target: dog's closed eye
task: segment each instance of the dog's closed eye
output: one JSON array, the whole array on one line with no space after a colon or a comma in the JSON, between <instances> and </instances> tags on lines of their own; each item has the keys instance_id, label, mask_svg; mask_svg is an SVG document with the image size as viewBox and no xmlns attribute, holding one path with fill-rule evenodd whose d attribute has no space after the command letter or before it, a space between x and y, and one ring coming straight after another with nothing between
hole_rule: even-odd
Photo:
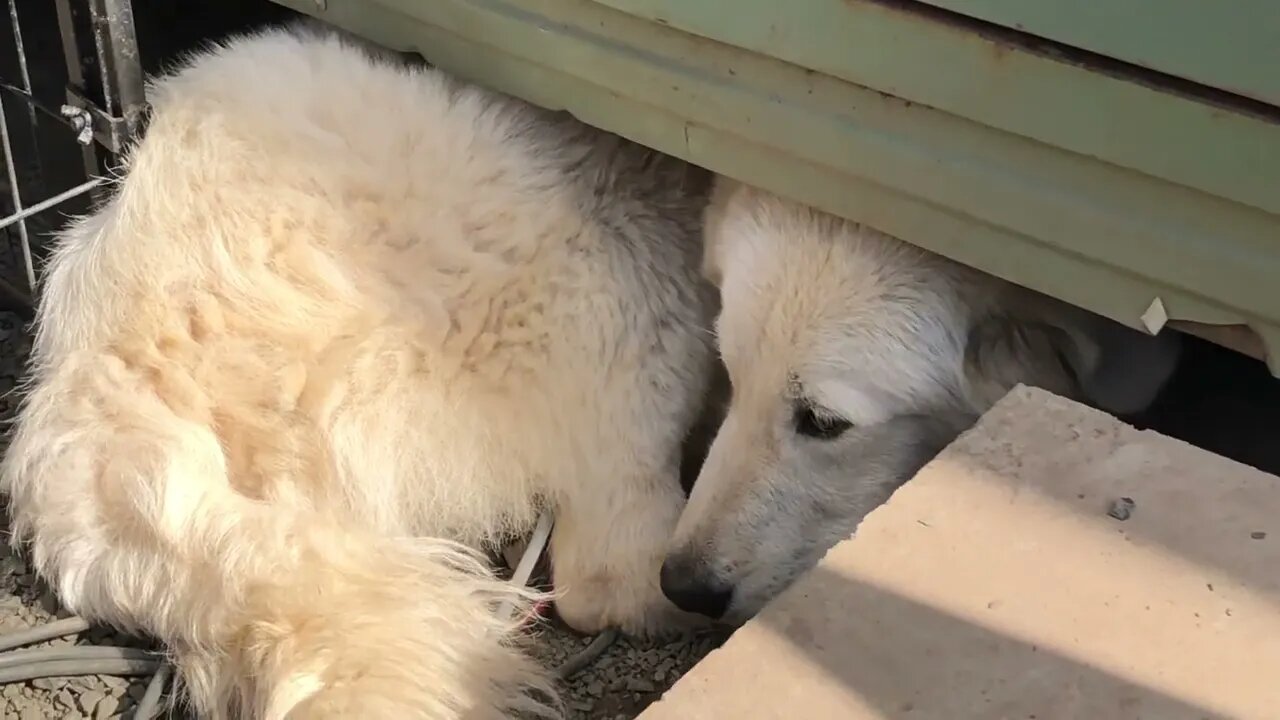
<instances>
[{"instance_id":1,"label":"dog's closed eye","mask_svg":"<svg viewBox=\"0 0 1280 720\"><path fill-rule=\"evenodd\" d=\"M838 438L845 432L853 427L852 423L822 408L816 407L811 403L801 401L794 407L793 419L796 433L809 438L820 440L830 440Z\"/></svg>"}]
</instances>

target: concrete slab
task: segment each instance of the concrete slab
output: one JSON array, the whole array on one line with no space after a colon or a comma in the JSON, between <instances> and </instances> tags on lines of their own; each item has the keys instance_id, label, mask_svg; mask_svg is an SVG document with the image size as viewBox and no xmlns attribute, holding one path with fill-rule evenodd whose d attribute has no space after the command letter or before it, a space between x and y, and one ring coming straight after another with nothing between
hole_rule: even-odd
<instances>
[{"instance_id":1,"label":"concrete slab","mask_svg":"<svg viewBox=\"0 0 1280 720\"><path fill-rule=\"evenodd\" d=\"M1103 414L1037 390L1017 388L862 524L857 537L834 548L819 566L680 680L641 720L842 719L1176 720L1280 718L1280 479L1156 434L1137 431ZM1123 522L1107 515L1111 501L1131 497L1133 514Z\"/></svg>"}]
</instances>

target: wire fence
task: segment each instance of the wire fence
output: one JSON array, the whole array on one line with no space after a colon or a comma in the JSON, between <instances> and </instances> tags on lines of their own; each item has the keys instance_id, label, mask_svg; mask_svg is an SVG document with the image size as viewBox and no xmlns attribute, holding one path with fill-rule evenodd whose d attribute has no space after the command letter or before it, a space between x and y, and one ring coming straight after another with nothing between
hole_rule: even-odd
<instances>
[{"instance_id":1,"label":"wire fence","mask_svg":"<svg viewBox=\"0 0 1280 720\"><path fill-rule=\"evenodd\" d=\"M145 88L131 0L7 0L7 33L13 42L0 42L0 153L4 159L0 212L0 309L29 313L37 293L40 265L50 234L68 214L83 212L100 198L106 172L128 142L142 129L146 112Z\"/></svg>"}]
</instances>

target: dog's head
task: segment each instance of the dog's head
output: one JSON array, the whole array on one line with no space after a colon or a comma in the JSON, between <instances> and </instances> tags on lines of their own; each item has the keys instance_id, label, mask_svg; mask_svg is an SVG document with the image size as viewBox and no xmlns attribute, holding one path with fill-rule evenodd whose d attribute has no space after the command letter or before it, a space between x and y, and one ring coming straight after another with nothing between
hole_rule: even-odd
<instances>
[{"instance_id":1,"label":"dog's head","mask_svg":"<svg viewBox=\"0 0 1280 720\"><path fill-rule=\"evenodd\" d=\"M1068 396L1082 396L1078 378L1100 366L1101 347L1077 323L1041 324L1001 312L1006 285L895 239L750 187L722 180L708 213L705 273L720 287L722 307L715 331L732 386L729 408L691 493L662 571L663 590L680 607L736 623L750 616L834 545L1013 385L1025 381Z\"/></svg>"}]
</instances>

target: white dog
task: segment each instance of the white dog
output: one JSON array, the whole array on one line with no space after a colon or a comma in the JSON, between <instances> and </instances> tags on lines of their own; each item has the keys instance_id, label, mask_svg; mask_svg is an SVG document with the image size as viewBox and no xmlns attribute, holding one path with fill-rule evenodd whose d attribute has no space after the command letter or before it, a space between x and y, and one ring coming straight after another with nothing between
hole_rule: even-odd
<instances>
[{"instance_id":1,"label":"white dog","mask_svg":"<svg viewBox=\"0 0 1280 720\"><path fill-rule=\"evenodd\" d=\"M552 553L559 614L579 630L655 631L690 619L665 600L657 582L662 559L684 502L678 479L682 439L695 420L715 355L709 331L716 291L698 275L707 173L550 112L373 55L331 34L274 30L229 42L152 85L153 118L112 201L65 232L44 276L32 380L2 472L19 541L30 543L37 567L69 609L90 619L152 634L172 649L194 705L204 716L263 718L494 718L537 706L525 690L546 683L514 644L513 624L494 614L501 601L528 598L495 579L469 549L530 527L543 507L555 511Z\"/></svg>"},{"instance_id":2,"label":"white dog","mask_svg":"<svg viewBox=\"0 0 1280 720\"><path fill-rule=\"evenodd\" d=\"M723 309L717 321L718 344L733 387L728 412L694 486L662 571L663 589L679 607L735 623L751 615L858 525L859 521L1017 383L1034 385L1120 413L1136 412L1150 403L1175 368L1178 344L1170 335L1152 337L972 270L856 224L732 181L719 181L708 210L705 272L720 286Z\"/></svg>"}]
</instances>

